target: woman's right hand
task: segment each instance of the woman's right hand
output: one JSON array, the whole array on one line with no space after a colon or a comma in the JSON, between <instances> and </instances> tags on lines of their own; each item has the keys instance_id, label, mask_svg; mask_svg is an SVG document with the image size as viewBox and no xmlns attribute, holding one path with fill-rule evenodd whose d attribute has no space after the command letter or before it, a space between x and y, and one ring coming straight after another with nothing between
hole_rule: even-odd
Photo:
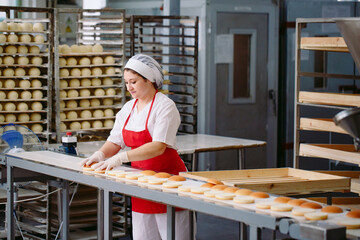
<instances>
[{"instance_id":1,"label":"woman's right hand","mask_svg":"<svg viewBox=\"0 0 360 240\"><path fill-rule=\"evenodd\" d=\"M89 166L94 163L98 163L105 160L105 154L101 151L96 151L96 152L92 154L89 158L84 159L80 164L82 166L87 165L85 166Z\"/></svg>"}]
</instances>

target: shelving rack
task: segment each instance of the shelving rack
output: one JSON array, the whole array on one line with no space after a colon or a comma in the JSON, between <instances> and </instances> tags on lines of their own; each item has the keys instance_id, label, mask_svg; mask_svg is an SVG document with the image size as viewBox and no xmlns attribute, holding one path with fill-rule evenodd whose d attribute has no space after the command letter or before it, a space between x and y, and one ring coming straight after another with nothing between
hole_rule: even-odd
<instances>
[{"instance_id":1,"label":"shelving rack","mask_svg":"<svg viewBox=\"0 0 360 240\"><path fill-rule=\"evenodd\" d=\"M350 53L343 38L341 37L311 37L301 38L301 31L306 25L313 24L327 24L336 23L337 19L329 18L320 18L318 19L297 19L296 24L296 54L295 63L296 67L295 72L295 105L294 118L295 122L294 129L294 156L293 167L299 168L299 157L312 157L336 160L353 164L360 165L360 153L355 151L353 144L318 144L300 143L300 133L304 131L333 132L343 134L348 134L343 130L334 124L332 119L320 118L302 117L300 109L305 106L310 107L326 109L330 109L333 111L339 111L350 108L360 106L360 94L352 94L333 92L316 92L302 91L300 84L303 78L313 78L318 77L340 79L360 79L360 76L355 75L312 72L305 72L301 70L301 50L333 52L339 52Z\"/></svg>"},{"instance_id":2,"label":"shelving rack","mask_svg":"<svg viewBox=\"0 0 360 240\"><path fill-rule=\"evenodd\" d=\"M102 135L107 136L114 123L115 115L122 107L125 102L125 85L121 78L125 60L125 46L124 42L125 36L125 10L121 9L104 9L100 10L82 9L58 9L56 13L57 24L59 24L60 14L75 14L77 19L76 44L86 46L100 44L103 48L103 52L59 53L59 42L57 38L55 41L55 91L56 104L55 129L58 143L66 131L75 132L78 136L89 135L97 136ZM60 71L66 69L70 72L76 68L80 70L88 70L92 71L90 75L70 76L60 76ZM70 81L73 79L80 81L84 79L97 79L96 85L93 80L91 85L82 85L70 86ZM104 110L110 111L110 114L94 116L95 115L81 116L82 111L89 111L93 113L97 110L104 112ZM59 59L67 60L72 57L77 60L77 65L60 65ZM79 96L65 96L71 90L80 92ZM91 64L79 64L80 58L88 58ZM104 60L101 64L92 62L95 57L99 57ZM73 118L66 117L69 112L76 112L77 117ZM105 57L113 58L115 62L105 63ZM80 100L87 100L92 103L81 106ZM102 73L93 74L95 68L102 70ZM68 106L69 101L76 102L76 106ZM59 26L56 25L56 33L59 34ZM62 86L61 82L66 82L68 86ZM88 91L85 95L81 95L81 91ZM110 81L110 83L105 83L104 79Z\"/></svg>"},{"instance_id":3,"label":"shelving rack","mask_svg":"<svg viewBox=\"0 0 360 240\"><path fill-rule=\"evenodd\" d=\"M48 49L53 49L54 35L54 10L47 8L38 8L10 7L0 6L0 12L4 12L7 15L5 21L9 24L16 24L17 27L27 24L42 24L44 30L41 29L37 30L30 27L15 30L11 28L7 30L4 29L0 31L6 39L0 43L0 47L4 51L1 53L2 63L0 66L1 73L0 80L2 84L0 91L2 95L0 99L0 103L2 107L0 110L0 127L12 123L25 126L33 130L44 144L48 144L51 138L52 122L50 121L52 112L53 60L53 52ZM18 40L14 42L9 42L8 35L17 36ZM45 42L39 41L35 42L35 36L42 36ZM0 144L0 151L3 151L7 146ZM22 41L19 37L26 35L27 39ZM5 63L4 61L6 57L11 62ZM33 58L37 58L38 62L32 62ZM24 146L30 145L30 148L32 143L24 143ZM33 13L39 16L36 18L32 17ZM11 84L6 86L5 81ZM24 84L19 84L21 80ZM36 107L32 104L39 105ZM7 76L4 76L6 71ZM15 94L10 97L10 94Z\"/></svg>"},{"instance_id":4,"label":"shelving rack","mask_svg":"<svg viewBox=\"0 0 360 240\"><path fill-rule=\"evenodd\" d=\"M161 92L168 95L176 104L181 116L181 124L179 129L179 133L197 133L197 107L198 103L197 99L198 89L198 25L199 20L198 17L178 16L141 16L135 15L130 17L129 23L130 31L130 54L143 53L153 57L163 66L165 80Z\"/></svg>"}]
</instances>

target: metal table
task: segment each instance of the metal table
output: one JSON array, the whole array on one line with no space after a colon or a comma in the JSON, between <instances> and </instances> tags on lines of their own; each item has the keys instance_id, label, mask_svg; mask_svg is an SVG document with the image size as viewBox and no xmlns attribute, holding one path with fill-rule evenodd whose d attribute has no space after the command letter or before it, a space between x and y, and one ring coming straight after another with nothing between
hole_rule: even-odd
<instances>
[{"instance_id":1,"label":"metal table","mask_svg":"<svg viewBox=\"0 0 360 240\"><path fill-rule=\"evenodd\" d=\"M239 169L244 169L245 159L245 149L249 148L265 146L267 142L261 141L238 138L219 136L203 134L187 134L185 135L178 135L176 139L177 141L177 146L179 155L190 154L192 155L191 163L192 165L192 171L197 170L197 154L201 152L206 152L226 150L238 150L238 163ZM100 148L104 143L104 141L97 141L93 142L78 142L78 149L80 153L89 156ZM50 144L49 147L56 147L60 146L60 144Z\"/></svg>"},{"instance_id":2,"label":"metal table","mask_svg":"<svg viewBox=\"0 0 360 240\"><path fill-rule=\"evenodd\" d=\"M308 223L300 223L270 215L266 215L245 209L231 207L182 196L174 193L170 193L152 189L149 189L116 181L116 179L103 175L94 175L90 173L82 172L82 168L78 164L82 159L62 154L46 151L34 153L29 152L19 155L6 155L7 169L7 207L8 231L7 235L8 239L15 239L14 218L13 214L14 208L14 199L13 174L15 168L25 169L31 171L58 178L63 179L62 190L62 206L63 226L61 232L61 239L69 239L69 197L68 193L69 189L69 181L91 186L103 190L104 198L103 212L105 217L103 226L99 226L99 232L104 233L98 239L112 239L112 233L111 218L112 220L111 199L112 193L116 192L153 201L162 203L167 205L167 230L168 232L167 239L174 239L174 225L175 207L178 207L229 219L247 224L250 228L249 235L249 239L260 239L260 232L261 228L267 228L273 230L279 229L283 233L288 234L295 238L300 238L303 233L311 232L311 234L305 236L314 236L318 239L345 239L345 227L326 225L325 226ZM35 157L31 154L41 154L41 157Z\"/></svg>"}]
</instances>

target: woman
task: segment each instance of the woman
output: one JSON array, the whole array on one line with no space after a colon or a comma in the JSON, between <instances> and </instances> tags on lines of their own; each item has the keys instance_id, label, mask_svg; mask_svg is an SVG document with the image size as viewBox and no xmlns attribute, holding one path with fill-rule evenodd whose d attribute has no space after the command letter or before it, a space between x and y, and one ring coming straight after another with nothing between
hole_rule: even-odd
<instances>
[{"instance_id":1,"label":"woman","mask_svg":"<svg viewBox=\"0 0 360 240\"><path fill-rule=\"evenodd\" d=\"M92 168L109 170L124 163L129 162L134 167L146 170L153 170L159 172L167 172L171 174L177 174L182 171L186 171L186 167L175 150L176 135L180 122L180 116L174 102L163 94L156 90L162 86L163 78L162 70L157 61L147 55L137 54L130 59L125 66L124 71L124 79L127 89L130 93L133 99L125 104L123 108L117 113L114 126L107 140L100 150L96 152L90 157L82 162L82 165L89 165L95 163ZM132 197L132 211L133 239L166 239L166 205ZM176 239L188 239L190 235L189 230L189 211L176 211L176 226L175 231ZM120 149L124 149L127 145L132 150L119 152Z\"/></svg>"}]
</instances>

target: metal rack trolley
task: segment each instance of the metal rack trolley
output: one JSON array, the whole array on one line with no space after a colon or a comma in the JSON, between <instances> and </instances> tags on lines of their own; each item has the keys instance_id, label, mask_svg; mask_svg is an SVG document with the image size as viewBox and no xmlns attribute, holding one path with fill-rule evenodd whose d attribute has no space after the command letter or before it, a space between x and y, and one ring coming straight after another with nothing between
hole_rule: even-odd
<instances>
[{"instance_id":1,"label":"metal rack trolley","mask_svg":"<svg viewBox=\"0 0 360 240\"><path fill-rule=\"evenodd\" d=\"M87 134L100 135L104 132L109 132L112 128L114 121L116 112L121 109L125 101L125 85L122 79L122 75L125 59L125 10L121 9L104 9L100 10L82 9L57 9L55 14L56 18L56 35L59 36L60 14L73 14L77 16L76 44L87 45L102 44L104 52L63 53L59 53L59 39L55 38L55 65L54 69L55 81L55 95L56 101L55 130L58 142L60 142L61 136L64 132L70 130L75 132L79 135ZM60 70L63 69L70 71L75 68L82 70L86 69L93 70L96 68L102 70L101 75L73 76L60 76ZM68 86L62 87L61 82L67 82L72 79L76 79L80 80L94 78L99 80L95 85L93 80L91 86L85 85ZM100 116L81 116L81 112L86 111L95 111L97 110L114 112L113 114ZM103 63L93 63L85 65L80 65L79 60L84 58L99 57L103 59ZM73 58L77 59L77 65L73 66L64 65L60 66L59 59L64 59ZM80 96L61 96L60 93L64 93L75 90L80 92ZM66 115L70 112L77 112L77 118L67 118ZM79 106L82 100L89 101L85 106ZM116 62L106 62L105 57L112 58ZM76 107L66 105L71 101L76 103ZM82 96L80 91L90 91ZM93 125L96 121L100 126ZM105 83L105 79L110 81L110 83ZM99 93L95 93L98 89Z\"/></svg>"},{"instance_id":2,"label":"metal rack trolley","mask_svg":"<svg viewBox=\"0 0 360 240\"><path fill-rule=\"evenodd\" d=\"M165 80L162 92L168 95L176 104L181 116L181 124L179 128L179 133L197 133L197 125L198 65L198 17L178 16L144 16L134 15L128 20L130 29L129 33L130 43L130 55L141 53L147 54L155 58L163 66Z\"/></svg>"},{"instance_id":3,"label":"metal rack trolley","mask_svg":"<svg viewBox=\"0 0 360 240\"><path fill-rule=\"evenodd\" d=\"M0 127L10 123L14 123L20 125L24 125L31 129L35 124L44 130L41 131L38 129L34 131L46 145L48 144L51 138L52 122L50 121L53 108L52 109L53 63L53 51L52 53L54 38L54 10L49 8L8 7L0 6L0 12L6 12L6 17L5 21L8 23L17 23L22 24L29 23L33 24L40 23L44 26L44 30L37 31L32 29L20 30L1 30L2 34L6 37L12 34L20 36L27 35L28 41L9 42L7 41L0 44L3 51L0 55L4 59L7 57L13 60L11 64L6 64L3 62L0 66L2 73L7 69L14 74L7 76L1 75L0 78L3 83L0 91L6 95L5 99L0 100L3 108L0 112L0 114L5 120L0 121ZM19 92L17 99L9 99L8 92L15 91ZM5 80L14 81L15 85L8 88L4 86ZM21 52L15 51L6 51L7 47L23 48ZM19 114L28 114L29 119L19 119ZM34 40L35 36L43 36L44 42ZM40 65L31 61L35 58L41 59ZM5 109L7 103L14 104L12 109ZM27 80L26 84L20 86L20 80ZM23 73L15 74L18 69L25 70ZM17 62L21 57L28 62ZM33 95L37 92L36 98L29 96L29 92ZM30 76L30 70L34 70L34 74ZM21 93L27 93L27 97L23 97ZM37 104L37 107L32 108L32 104ZM31 15L37 14L36 19ZM30 144L32 143L25 143L25 147Z\"/></svg>"}]
</instances>

